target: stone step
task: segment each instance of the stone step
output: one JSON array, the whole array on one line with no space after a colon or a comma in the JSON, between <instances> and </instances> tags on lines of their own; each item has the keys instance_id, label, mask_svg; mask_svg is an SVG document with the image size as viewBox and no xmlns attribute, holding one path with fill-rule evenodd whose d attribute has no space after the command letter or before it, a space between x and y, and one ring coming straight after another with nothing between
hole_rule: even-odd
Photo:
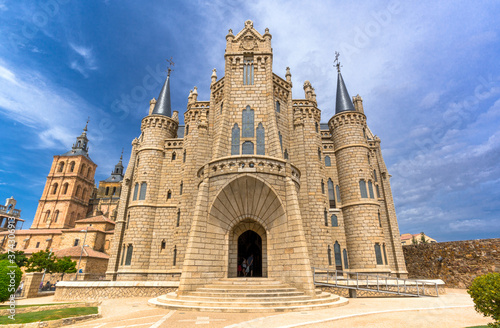
<instances>
[{"instance_id":1,"label":"stone step","mask_svg":"<svg viewBox=\"0 0 500 328\"><path fill-rule=\"evenodd\" d=\"M225 297L223 298L232 297L279 297L296 296L300 296L304 295L304 293L296 290L292 291L282 292L250 292L241 290L243 291L230 291L214 292L198 291L190 292L186 295L190 295L194 297Z\"/></svg>"},{"instance_id":2,"label":"stone step","mask_svg":"<svg viewBox=\"0 0 500 328\"><path fill-rule=\"evenodd\" d=\"M224 278L226 279L221 279L217 281L214 281L213 284L222 285L243 285L248 286L249 284L260 285L282 285L282 282L280 281L269 278Z\"/></svg>"},{"instance_id":3,"label":"stone step","mask_svg":"<svg viewBox=\"0 0 500 328\"><path fill-rule=\"evenodd\" d=\"M178 298L161 296L156 299L161 303L170 304L201 306L230 307L230 308L237 307L246 307L250 306L255 307L272 307L276 306L280 307L285 306L290 306L309 305L326 303L335 301L339 299L339 296L328 294L327 297L320 298L301 300L286 299L282 301L280 301L273 299L262 299L254 301L244 300L237 302L225 300L221 301L211 300L205 300L187 299L183 297Z\"/></svg>"},{"instance_id":4,"label":"stone step","mask_svg":"<svg viewBox=\"0 0 500 328\"><path fill-rule=\"evenodd\" d=\"M206 292L227 293L236 292L259 293L269 293L290 292L297 291L297 289L292 287L276 287L254 288L251 287L247 288L240 287L238 288L229 288L218 286L220 287L214 286L207 287L201 287L196 289L196 291L201 292Z\"/></svg>"},{"instance_id":5,"label":"stone step","mask_svg":"<svg viewBox=\"0 0 500 328\"><path fill-rule=\"evenodd\" d=\"M269 305L264 306L256 306L252 304L239 305L235 306L217 306L211 303L207 303L207 305L202 305L171 303L167 303L159 302L157 297L148 301L150 305L168 309L185 310L208 312L230 312L235 313L265 312L277 312L300 311L306 311L336 307L348 304L348 300L342 297L332 296L335 298L330 301L323 303L315 303L302 305L296 304L287 304L284 306L277 305L273 306Z\"/></svg>"},{"instance_id":6,"label":"stone step","mask_svg":"<svg viewBox=\"0 0 500 328\"><path fill-rule=\"evenodd\" d=\"M240 284L242 285L236 284L208 284L201 287L197 289L208 288L216 289L237 290L259 290L282 289L297 289L288 285L280 284L268 284L246 285Z\"/></svg>"},{"instance_id":7,"label":"stone step","mask_svg":"<svg viewBox=\"0 0 500 328\"><path fill-rule=\"evenodd\" d=\"M311 300L312 298L309 296L303 294L301 295L267 296L258 296L260 295L252 296L240 295L228 297L224 297L210 296L186 295L182 295L179 299L186 300L197 300L201 302L254 302L287 301ZM177 293L173 292L166 295L160 296L159 299L177 299ZM328 293L322 293L317 296L318 299L323 298L327 298L331 295Z\"/></svg>"}]
</instances>

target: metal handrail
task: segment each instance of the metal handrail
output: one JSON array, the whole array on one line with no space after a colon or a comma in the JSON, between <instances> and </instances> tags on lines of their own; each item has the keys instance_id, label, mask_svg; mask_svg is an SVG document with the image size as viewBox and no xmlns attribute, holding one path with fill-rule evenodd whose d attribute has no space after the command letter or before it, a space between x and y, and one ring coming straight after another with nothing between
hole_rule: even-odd
<instances>
[{"instance_id":1,"label":"metal handrail","mask_svg":"<svg viewBox=\"0 0 500 328\"><path fill-rule=\"evenodd\" d=\"M408 296L435 296L428 293L425 295L425 286L431 286L435 288L436 293L435 297L439 297L439 292L438 283L429 281L414 279L408 279L376 274L353 272L346 272L342 270L323 268L319 268L313 267L313 280L316 285L334 286L335 287L380 292ZM351 286L350 281L350 276L355 276L356 282L356 286ZM316 278L317 276L326 274L326 283ZM365 281L364 282L364 277L366 277L366 288L360 287L360 280L360 276L363 280L361 287ZM330 272L335 275L335 283L329 281ZM415 284L416 290L416 294L407 288L412 285L411 284ZM372 281L376 282L376 287L370 288L370 277L373 277ZM401 292L400 287L400 281L403 281L404 292ZM395 286L397 291L389 290L389 286ZM345 281L345 284L339 282L339 276L343 277L342 281ZM384 284L380 284L381 280L385 282L385 290L381 288ZM395 280L395 284L390 282ZM420 286L421 284L422 291L420 291Z\"/></svg>"}]
</instances>

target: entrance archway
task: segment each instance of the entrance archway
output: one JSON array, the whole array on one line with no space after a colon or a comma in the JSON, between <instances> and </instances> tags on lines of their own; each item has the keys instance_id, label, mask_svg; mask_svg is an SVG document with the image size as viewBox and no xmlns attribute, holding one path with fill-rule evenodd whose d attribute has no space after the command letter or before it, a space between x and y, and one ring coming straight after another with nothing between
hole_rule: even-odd
<instances>
[{"instance_id":1,"label":"entrance archway","mask_svg":"<svg viewBox=\"0 0 500 328\"><path fill-rule=\"evenodd\" d=\"M255 232L251 230L247 230L238 237L238 265L241 265L244 259L247 259L248 263L250 267L246 276L249 277L262 277L262 238ZM244 277L245 273L241 272L240 277Z\"/></svg>"}]
</instances>

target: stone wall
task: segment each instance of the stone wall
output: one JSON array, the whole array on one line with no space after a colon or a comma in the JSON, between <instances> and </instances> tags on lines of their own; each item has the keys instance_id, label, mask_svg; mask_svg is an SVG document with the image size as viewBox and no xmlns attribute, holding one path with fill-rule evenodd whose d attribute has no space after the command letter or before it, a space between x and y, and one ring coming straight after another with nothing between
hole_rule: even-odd
<instances>
[{"instance_id":1,"label":"stone wall","mask_svg":"<svg viewBox=\"0 0 500 328\"><path fill-rule=\"evenodd\" d=\"M53 299L57 301L68 300L75 300L84 301L88 300L97 301L107 299L135 297L155 297L175 291L179 285L179 282L157 281L123 281L117 282L113 281L97 282L69 282L65 281L57 283L56 293Z\"/></svg>"},{"instance_id":2,"label":"stone wall","mask_svg":"<svg viewBox=\"0 0 500 328\"><path fill-rule=\"evenodd\" d=\"M475 277L492 272L500 272L500 238L490 239L446 242L428 244L408 245L403 247L408 273L410 278L442 279L448 287L467 288L471 283ZM442 261L437 260L441 257Z\"/></svg>"}]
</instances>

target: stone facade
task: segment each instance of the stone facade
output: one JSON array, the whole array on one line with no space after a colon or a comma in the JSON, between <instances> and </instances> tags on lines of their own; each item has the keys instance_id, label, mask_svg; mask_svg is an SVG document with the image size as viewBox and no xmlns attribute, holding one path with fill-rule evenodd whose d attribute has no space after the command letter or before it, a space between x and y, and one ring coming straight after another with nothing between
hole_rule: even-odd
<instances>
[{"instance_id":1,"label":"stone facade","mask_svg":"<svg viewBox=\"0 0 500 328\"><path fill-rule=\"evenodd\" d=\"M326 124L321 122L321 111L317 106L315 90L309 81L304 82L304 99L292 99L291 71L287 68L284 79L273 73L271 37L268 28L263 35L255 30L251 21L247 21L242 31L235 35L230 31L226 37L225 76L219 79L214 68L209 101L199 101L196 87L189 93L187 109L184 114L185 127L179 126L178 112L161 106L170 105L169 86L170 73L158 100L151 100L149 114L141 122L141 135L132 142L131 157L124 178L116 223L116 232L107 273L109 280L169 280L180 275L179 295L191 291L213 280L237 276L238 263L253 254L255 275L278 279L313 295L312 267L333 268L346 271L382 273L405 277L406 271L388 173L381 154L380 139L373 135L367 126L361 96L353 97L352 111L339 112Z\"/></svg>"},{"instance_id":2,"label":"stone facade","mask_svg":"<svg viewBox=\"0 0 500 328\"><path fill-rule=\"evenodd\" d=\"M500 239L491 239L460 241L446 242L428 244L408 245L403 247L404 254L407 266L409 278L417 278L440 279L444 281L448 287L467 288L477 276L493 272L500 272Z\"/></svg>"}]
</instances>

